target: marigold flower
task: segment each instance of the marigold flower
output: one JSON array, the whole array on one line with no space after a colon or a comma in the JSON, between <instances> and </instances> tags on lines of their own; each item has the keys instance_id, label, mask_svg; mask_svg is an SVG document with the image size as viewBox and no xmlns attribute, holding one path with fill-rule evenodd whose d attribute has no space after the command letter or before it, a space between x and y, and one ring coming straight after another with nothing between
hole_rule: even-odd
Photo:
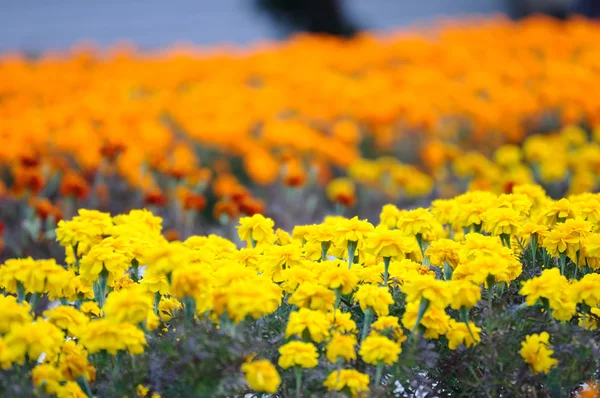
<instances>
[{"instance_id":1,"label":"marigold flower","mask_svg":"<svg viewBox=\"0 0 600 398\"><path fill-rule=\"evenodd\" d=\"M575 218L577 215L577 211L576 206L571 203L568 199L563 198L556 202L552 202L548 207L543 216L544 224L548 226L553 226L558 223L563 222L569 218Z\"/></svg>"},{"instance_id":2,"label":"marigold flower","mask_svg":"<svg viewBox=\"0 0 600 398\"><path fill-rule=\"evenodd\" d=\"M311 339L317 343L321 342L330 336L331 323L327 317L323 312L311 310L306 308L301 308L299 311L293 312L290 315L286 329L286 337L293 335L302 337L306 331Z\"/></svg>"},{"instance_id":3,"label":"marigold flower","mask_svg":"<svg viewBox=\"0 0 600 398\"><path fill-rule=\"evenodd\" d=\"M378 335L370 335L363 340L359 352L362 359L367 363L374 365L381 363L392 365L398 361L398 357L402 350L400 345L384 336Z\"/></svg>"},{"instance_id":4,"label":"marigold flower","mask_svg":"<svg viewBox=\"0 0 600 398\"><path fill-rule=\"evenodd\" d=\"M388 287L381 287L367 284L365 285L361 285L355 294L354 299L358 301L363 312L367 310L367 308L372 308L378 316L386 316L389 312L389 305L394 302L392 297L387 288Z\"/></svg>"},{"instance_id":5,"label":"marigold flower","mask_svg":"<svg viewBox=\"0 0 600 398\"><path fill-rule=\"evenodd\" d=\"M354 369L341 369L341 370L330 373L323 384L330 391L342 391L347 389L353 397L364 397L369 390L369 385L370 379L369 375L361 373Z\"/></svg>"},{"instance_id":6,"label":"marigold flower","mask_svg":"<svg viewBox=\"0 0 600 398\"><path fill-rule=\"evenodd\" d=\"M453 319L449 319L449 328L446 334L448 341L448 345L451 350L455 350L461 344L467 347L471 347L477 344L481 341L480 336L481 328L477 327L474 322L469 322L469 325L463 322L458 322Z\"/></svg>"},{"instance_id":7,"label":"marigold flower","mask_svg":"<svg viewBox=\"0 0 600 398\"><path fill-rule=\"evenodd\" d=\"M426 338L436 339L448 331L450 318L443 309L433 306L429 306L425 312L419 326L425 327L425 332L423 336ZM415 328L418 317L420 302L408 302L402 319L402 323L405 328L412 330Z\"/></svg>"},{"instance_id":8,"label":"marigold flower","mask_svg":"<svg viewBox=\"0 0 600 398\"><path fill-rule=\"evenodd\" d=\"M379 255L383 257L391 258L395 258L399 256L404 256L414 250L413 241L410 237L406 237L402 231L398 230L388 230L384 227L377 227L374 231L367 235L366 242L365 240L366 249L375 255Z\"/></svg>"},{"instance_id":9,"label":"marigold flower","mask_svg":"<svg viewBox=\"0 0 600 398\"><path fill-rule=\"evenodd\" d=\"M338 309L336 309L334 313L333 311L327 314L327 318L331 324L333 330L338 333L356 333L356 324L351 317L351 313L345 313Z\"/></svg>"},{"instance_id":10,"label":"marigold flower","mask_svg":"<svg viewBox=\"0 0 600 398\"><path fill-rule=\"evenodd\" d=\"M549 342L549 335L546 331L539 334L533 334L526 336L526 340L521 343L521 350L519 351L525 362L529 364L534 373L547 373L558 364L558 360L551 357L554 352Z\"/></svg>"},{"instance_id":11,"label":"marigold flower","mask_svg":"<svg viewBox=\"0 0 600 398\"><path fill-rule=\"evenodd\" d=\"M451 280L449 283L452 296L452 300L450 304L453 309L458 310L462 308L469 308L475 306L481 298L481 289L479 285L468 280Z\"/></svg>"},{"instance_id":12,"label":"marigold flower","mask_svg":"<svg viewBox=\"0 0 600 398\"><path fill-rule=\"evenodd\" d=\"M250 217L242 217L240 220L240 225L237 227L239 236L243 241L247 241L249 247L253 247L255 244L270 240L273 233L274 221L259 214L256 214Z\"/></svg>"},{"instance_id":13,"label":"marigold flower","mask_svg":"<svg viewBox=\"0 0 600 398\"><path fill-rule=\"evenodd\" d=\"M144 321L153 309L154 301L152 295L138 285L134 286L110 293L107 298L103 308L106 320L107 319L117 323L130 323L136 325Z\"/></svg>"},{"instance_id":14,"label":"marigold flower","mask_svg":"<svg viewBox=\"0 0 600 398\"><path fill-rule=\"evenodd\" d=\"M404 235L412 235L425 234L431 231L435 222L434 217L428 209L420 208L408 211L399 214L397 227Z\"/></svg>"},{"instance_id":15,"label":"marigold flower","mask_svg":"<svg viewBox=\"0 0 600 398\"><path fill-rule=\"evenodd\" d=\"M123 351L127 350L130 354L134 355L142 353L146 344L146 339L143 331L130 323L119 324L106 319L100 319L89 322L87 326L82 332L80 338L81 343L84 345L90 354L102 351L106 351L112 355L116 355L118 351Z\"/></svg>"},{"instance_id":16,"label":"marigold flower","mask_svg":"<svg viewBox=\"0 0 600 398\"><path fill-rule=\"evenodd\" d=\"M406 300L408 302L420 302L422 298L429 301L430 305L438 307L443 309L449 305L452 300L452 294L449 283L441 280L438 280L428 275L415 275L412 280L405 282L401 289L407 295Z\"/></svg>"},{"instance_id":17,"label":"marigold flower","mask_svg":"<svg viewBox=\"0 0 600 398\"><path fill-rule=\"evenodd\" d=\"M71 337L77 337L82 329L86 326L90 319L85 314L70 306L66 305L61 305L49 310L44 311L43 316L49 319L47 320L52 323L64 331Z\"/></svg>"},{"instance_id":18,"label":"marigold flower","mask_svg":"<svg viewBox=\"0 0 600 398\"><path fill-rule=\"evenodd\" d=\"M334 203L342 205L347 208L349 208L353 206L356 200L355 187L354 183L351 179L347 178L338 178L329 182L326 189L326 194L329 200Z\"/></svg>"},{"instance_id":19,"label":"marigold flower","mask_svg":"<svg viewBox=\"0 0 600 398\"><path fill-rule=\"evenodd\" d=\"M335 300L335 293L324 286L309 282L305 282L299 286L288 300L288 303L296 305L301 308L308 308L314 310L327 311L333 308Z\"/></svg>"},{"instance_id":20,"label":"marigold flower","mask_svg":"<svg viewBox=\"0 0 600 398\"><path fill-rule=\"evenodd\" d=\"M573 284L573 288L574 300L579 303L584 303L592 307L598 307L600 304L600 289L598 288L600 285L600 274L595 273L591 273L586 275L581 279Z\"/></svg>"},{"instance_id":21,"label":"marigold flower","mask_svg":"<svg viewBox=\"0 0 600 398\"><path fill-rule=\"evenodd\" d=\"M401 215L401 211L393 204L385 204L382 208L380 215L380 225L384 226L391 230L397 228L398 219Z\"/></svg>"},{"instance_id":22,"label":"marigold flower","mask_svg":"<svg viewBox=\"0 0 600 398\"><path fill-rule=\"evenodd\" d=\"M345 361L355 360L356 356L355 347L357 343L357 338L353 335L347 335L335 333L332 338L327 345L326 352L326 356L329 361L336 364L339 358Z\"/></svg>"},{"instance_id":23,"label":"marigold flower","mask_svg":"<svg viewBox=\"0 0 600 398\"><path fill-rule=\"evenodd\" d=\"M312 343L308 343L297 341L293 341L284 345L279 348L280 358L279 356L278 364L281 368L286 369L295 366L299 366L303 368L313 368L317 366L318 362L318 353L316 348Z\"/></svg>"},{"instance_id":24,"label":"marigold flower","mask_svg":"<svg viewBox=\"0 0 600 398\"><path fill-rule=\"evenodd\" d=\"M56 394L60 386L60 382L64 380L64 378L59 369L53 365L48 363L39 364L31 371L33 384L36 386L40 386L44 383L44 391L48 394Z\"/></svg>"},{"instance_id":25,"label":"marigold flower","mask_svg":"<svg viewBox=\"0 0 600 398\"><path fill-rule=\"evenodd\" d=\"M431 242L425 252L425 256L430 259L430 264L435 266L442 267L446 261L453 269L459 264L459 249L461 246L459 243L449 239L439 239Z\"/></svg>"},{"instance_id":26,"label":"marigold flower","mask_svg":"<svg viewBox=\"0 0 600 398\"><path fill-rule=\"evenodd\" d=\"M240 367L250 388L257 392L263 392L271 394L275 394L281 382L281 379L277 371L271 362L267 360L257 360L249 363L245 363Z\"/></svg>"},{"instance_id":27,"label":"marigold flower","mask_svg":"<svg viewBox=\"0 0 600 398\"><path fill-rule=\"evenodd\" d=\"M77 344L74 340L67 340L62 346L58 362L58 366L65 379L72 381L82 377L89 381L94 381L96 373L95 368L88 362L88 353L82 346Z\"/></svg>"},{"instance_id":28,"label":"marigold flower","mask_svg":"<svg viewBox=\"0 0 600 398\"><path fill-rule=\"evenodd\" d=\"M223 292L226 296L226 307L229 315L236 324L242 321L248 316L257 319L263 316L273 313L281 305L282 290L279 286L264 278L255 278L235 282L228 286Z\"/></svg>"},{"instance_id":29,"label":"marigold flower","mask_svg":"<svg viewBox=\"0 0 600 398\"><path fill-rule=\"evenodd\" d=\"M32 319L30 306L27 302L19 303L17 302L16 297L0 295L0 334L3 335L11 331L16 326L31 323Z\"/></svg>"},{"instance_id":30,"label":"marigold flower","mask_svg":"<svg viewBox=\"0 0 600 398\"><path fill-rule=\"evenodd\" d=\"M509 235L507 236L517 235L522 222L522 216L515 210L511 208L491 208L482 213L481 218L483 222L483 229L491 234L495 236L502 235Z\"/></svg>"},{"instance_id":31,"label":"marigold flower","mask_svg":"<svg viewBox=\"0 0 600 398\"><path fill-rule=\"evenodd\" d=\"M37 321L32 323L26 323L13 326L4 339L10 350L11 359L19 364L23 364L26 358L30 360L37 360L43 352L48 360L52 360L56 358L64 341L64 334L58 327L47 321Z\"/></svg>"},{"instance_id":32,"label":"marigold flower","mask_svg":"<svg viewBox=\"0 0 600 398\"><path fill-rule=\"evenodd\" d=\"M345 263L338 261L325 261L326 265L323 272L319 278L319 283L331 289L340 289L342 294L350 294L358 284L358 277L353 271L348 269Z\"/></svg>"},{"instance_id":33,"label":"marigold flower","mask_svg":"<svg viewBox=\"0 0 600 398\"><path fill-rule=\"evenodd\" d=\"M394 316L381 316L376 321L371 324L371 334L381 334L394 339L399 345L407 339L402 330L399 323L399 318Z\"/></svg>"}]
</instances>

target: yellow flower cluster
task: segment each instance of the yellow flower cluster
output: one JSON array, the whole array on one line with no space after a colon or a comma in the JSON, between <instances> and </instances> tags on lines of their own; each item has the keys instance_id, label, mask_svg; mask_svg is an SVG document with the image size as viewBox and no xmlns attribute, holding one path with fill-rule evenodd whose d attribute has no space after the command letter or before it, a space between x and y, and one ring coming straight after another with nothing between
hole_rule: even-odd
<instances>
[{"instance_id":1,"label":"yellow flower cluster","mask_svg":"<svg viewBox=\"0 0 600 398\"><path fill-rule=\"evenodd\" d=\"M320 224L296 227L291 234L274 228L273 220L260 215L240 219L239 237L248 247L238 248L235 243L218 236L193 236L184 241L169 241L161 235L161 219L142 209L114 217L102 212L81 210L75 219L58 224L57 239L65 248L68 264L64 267L51 260L11 259L0 266L0 356L0 365L5 368L28 362L40 362L34 373L34 382L43 384L49 393L74 386L70 382L81 374L92 382L95 374L86 357L97 352L139 354L145 350L147 332L181 314L190 325L197 319L218 324L227 331L287 308L290 317L282 319L287 343L279 348L278 368L293 370L300 385L303 370L322 366L337 366L323 383L329 390L347 390L357 397L369 390L370 377L351 368L357 358L376 368L375 385L381 382L382 368L399 362L407 336L437 339L444 335L450 350L467 349L481 342L482 326L469 319L470 309L479 303L484 289L491 310L496 296L523 274L524 263L542 270L541 274L524 280L519 289L524 303L548 312L558 321L576 321L582 328L595 329L600 308L600 229L596 210L600 194L577 194L557 201L550 199L538 185L515 185L511 194L472 191L451 199L433 201L432 207L407 210L385 205L378 226L356 218L328 217ZM281 381L276 368L265 359L256 359L241 366L249 385L255 391L275 393ZM546 334L528 336L520 353L535 372L546 372L555 364ZM33 313L42 294L59 303L36 318ZM394 316L398 308L403 308L402 316ZM525 254L533 260L524 262Z\"/></svg>"}]
</instances>

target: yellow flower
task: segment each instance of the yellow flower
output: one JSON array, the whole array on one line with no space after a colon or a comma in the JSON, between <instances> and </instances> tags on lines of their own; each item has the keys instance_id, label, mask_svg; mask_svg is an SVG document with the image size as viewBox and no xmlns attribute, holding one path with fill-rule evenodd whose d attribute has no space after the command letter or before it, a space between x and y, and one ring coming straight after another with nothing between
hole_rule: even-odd
<instances>
[{"instance_id":1,"label":"yellow flower","mask_svg":"<svg viewBox=\"0 0 600 398\"><path fill-rule=\"evenodd\" d=\"M458 227L465 227L469 228L473 226L479 226L483 223L481 218L483 213L492 207L496 198L491 192L471 191L459 196L455 198L456 204L456 215L454 224Z\"/></svg>"},{"instance_id":2,"label":"yellow flower","mask_svg":"<svg viewBox=\"0 0 600 398\"><path fill-rule=\"evenodd\" d=\"M178 300L173 297L166 297L162 296L160 300L158 307L158 314L163 322L168 322L173 318L175 311L182 309L182 304Z\"/></svg>"},{"instance_id":3,"label":"yellow flower","mask_svg":"<svg viewBox=\"0 0 600 398\"><path fill-rule=\"evenodd\" d=\"M5 341L10 350L12 360L20 364L24 363L26 356L30 361L35 361L45 352L47 360L52 360L56 358L64 341L64 333L54 325L47 321L36 321L36 322L13 326L9 333L5 337Z\"/></svg>"},{"instance_id":4,"label":"yellow flower","mask_svg":"<svg viewBox=\"0 0 600 398\"><path fill-rule=\"evenodd\" d=\"M96 302L92 301L87 301L83 303L82 304L80 308L81 312L85 314L89 317L93 316L98 318L102 316L102 311Z\"/></svg>"},{"instance_id":5,"label":"yellow flower","mask_svg":"<svg viewBox=\"0 0 600 398\"><path fill-rule=\"evenodd\" d=\"M353 335L347 335L336 333L329 342L326 349L326 356L329 361L336 364L339 358L346 361L355 360L356 358L355 347L357 343L357 338Z\"/></svg>"},{"instance_id":6,"label":"yellow flower","mask_svg":"<svg viewBox=\"0 0 600 398\"><path fill-rule=\"evenodd\" d=\"M449 282L452 295L452 300L450 304L453 309L458 310L464 307L467 308L473 307L481 298L481 286L468 280L452 280Z\"/></svg>"},{"instance_id":7,"label":"yellow flower","mask_svg":"<svg viewBox=\"0 0 600 398\"><path fill-rule=\"evenodd\" d=\"M49 319L47 320L52 323L64 331L71 337L77 337L83 327L85 327L89 321L89 319L85 314L70 306L65 305L61 305L49 310L44 311L43 316Z\"/></svg>"},{"instance_id":8,"label":"yellow flower","mask_svg":"<svg viewBox=\"0 0 600 398\"><path fill-rule=\"evenodd\" d=\"M103 309L106 319L118 323L130 323L136 325L144 321L147 317L149 313L153 311L154 300L150 293L138 285L135 285L130 288L114 291L108 295Z\"/></svg>"},{"instance_id":9,"label":"yellow flower","mask_svg":"<svg viewBox=\"0 0 600 398\"><path fill-rule=\"evenodd\" d=\"M432 241L425 252L425 256L429 257L431 265L442 267L446 261L453 269L459 264L459 250L461 246L459 243L449 239L437 239L439 240Z\"/></svg>"},{"instance_id":10,"label":"yellow flower","mask_svg":"<svg viewBox=\"0 0 600 398\"><path fill-rule=\"evenodd\" d=\"M395 205L391 204L385 204L382 208L380 215L380 225L384 226L391 230L397 228L398 219L401 213L401 212Z\"/></svg>"},{"instance_id":11,"label":"yellow flower","mask_svg":"<svg viewBox=\"0 0 600 398\"><path fill-rule=\"evenodd\" d=\"M339 333L356 333L356 326L355 322L351 318L351 313L345 313L338 309L334 312L330 312L327 314L327 318L332 325L332 329Z\"/></svg>"},{"instance_id":12,"label":"yellow flower","mask_svg":"<svg viewBox=\"0 0 600 398\"><path fill-rule=\"evenodd\" d=\"M226 296L226 305L229 316L237 324L249 316L256 319L274 312L281 305L282 289L271 281L265 278L254 277L253 279L242 281L238 281L228 286L223 292Z\"/></svg>"},{"instance_id":13,"label":"yellow flower","mask_svg":"<svg viewBox=\"0 0 600 398\"><path fill-rule=\"evenodd\" d=\"M394 302L389 290L385 287L382 287L366 284L360 286L355 295L355 300L358 301L363 312L368 308L372 308L378 316L384 316L389 314L389 305Z\"/></svg>"},{"instance_id":14,"label":"yellow flower","mask_svg":"<svg viewBox=\"0 0 600 398\"><path fill-rule=\"evenodd\" d=\"M0 368L4 369L8 369L12 366L13 356L10 350L5 341L1 336L0 339Z\"/></svg>"},{"instance_id":15,"label":"yellow flower","mask_svg":"<svg viewBox=\"0 0 600 398\"><path fill-rule=\"evenodd\" d=\"M366 394L369 390L369 384L370 380L369 375L361 373L354 369L341 369L341 370L330 373L323 384L330 391L341 391L348 389L352 397L366 397Z\"/></svg>"},{"instance_id":16,"label":"yellow flower","mask_svg":"<svg viewBox=\"0 0 600 398\"><path fill-rule=\"evenodd\" d=\"M330 336L330 332L331 324L327 317L323 312L315 311L306 308L302 308L298 311L290 313L289 319L286 329L286 338L292 335L296 335L302 337L305 332L307 332L311 339L317 343L321 342Z\"/></svg>"},{"instance_id":17,"label":"yellow flower","mask_svg":"<svg viewBox=\"0 0 600 398\"><path fill-rule=\"evenodd\" d=\"M600 322L597 320L600 319L600 308L590 308L591 316L585 313L580 317L578 324L581 327L585 327L586 330L594 330L598 329Z\"/></svg>"},{"instance_id":18,"label":"yellow flower","mask_svg":"<svg viewBox=\"0 0 600 398\"><path fill-rule=\"evenodd\" d=\"M552 202L549 206L545 212L543 216L544 224L548 226L553 226L558 223L563 222L569 218L575 218L577 215L577 211L576 206L571 203L568 199L563 198L556 202Z\"/></svg>"},{"instance_id":19,"label":"yellow flower","mask_svg":"<svg viewBox=\"0 0 600 398\"><path fill-rule=\"evenodd\" d=\"M374 365L381 363L391 365L398 361L399 354L401 353L401 345L384 336L373 334L365 338L362 343L359 352L362 359L367 363Z\"/></svg>"},{"instance_id":20,"label":"yellow flower","mask_svg":"<svg viewBox=\"0 0 600 398\"><path fill-rule=\"evenodd\" d=\"M371 324L372 333L377 334L381 334L394 339L399 345L408 338L404 335L402 328L400 326L398 317L392 316L381 316L376 321Z\"/></svg>"},{"instance_id":21,"label":"yellow flower","mask_svg":"<svg viewBox=\"0 0 600 398\"><path fill-rule=\"evenodd\" d=\"M431 202L431 211L434 217L439 223L444 224L451 224L455 222L456 212L456 201L451 199L438 199Z\"/></svg>"},{"instance_id":22,"label":"yellow flower","mask_svg":"<svg viewBox=\"0 0 600 398\"><path fill-rule=\"evenodd\" d=\"M398 218L397 228L405 235L411 235L426 234L430 232L434 226L435 221L433 216L429 210L424 208L419 208L401 213Z\"/></svg>"},{"instance_id":23,"label":"yellow flower","mask_svg":"<svg viewBox=\"0 0 600 398\"><path fill-rule=\"evenodd\" d=\"M56 394L56 398L84 398L88 397L80 388L77 382L73 381L69 381L65 384L60 386Z\"/></svg>"},{"instance_id":24,"label":"yellow flower","mask_svg":"<svg viewBox=\"0 0 600 398\"><path fill-rule=\"evenodd\" d=\"M58 365L60 370L65 379L72 381L82 377L89 381L94 381L96 373L95 368L89 363L87 351L73 340L68 340L62 345L58 363Z\"/></svg>"},{"instance_id":25,"label":"yellow flower","mask_svg":"<svg viewBox=\"0 0 600 398\"><path fill-rule=\"evenodd\" d=\"M123 351L127 350L131 355L141 354L144 350L144 345L146 345L146 339L143 331L142 331L135 326L129 323L118 324L106 319L99 319L90 322L82 333L80 339L81 343L85 346L90 354L102 351L106 351L112 355L116 355L118 351Z\"/></svg>"},{"instance_id":26,"label":"yellow flower","mask_svg":"<svg viewBox=\"0 0 600 398\"><path fill-rule=\"evenodd\" d=\"M388 230L383 227L377 227L374 231L367 236L366 242L366 248L371 254L390 258L405 257L405 255L414 251L414 238L408 237L400 230Z\"/></svg>"},{"instance_id":27,"label":"yellow flower","mask_svg":"<svg viewBox=\"0 0 600 398\"><path fill-rule=\"evenodd\" d=\"M522 214L511 208L491 208L482 213L481 218L483 222L483 230L484 230L495 236L504 235L517 235L519 229L522 222Z\"/></svg>"},{"instance_id":28,"label":"yellow flower","mask_svg":"<svg viewBox=\"0 0 600 398\"><path fill-rule=\"evenodd\" d=\"M337 226L336 233L338 245L343 246L347 244L347 242L360 242L362 243L367 235L375 229L372 224L365 220L359 220L356 216L351 219L342 219Z\"/></svg>"},{"instance_id":29,"label":"yellow flower","mask_svg":"<svg viewBox=\"0 0 600 398\"><path fill-rule=\"evenodd\" d=\"M355 185L353 181L349 178L341 177L342 178L337 178L330 181L326 188L326 194L328 199L332 202L343 206L348 208L353 206L355 202L356 198L355 191Z\"/></svg>"},{"instance_id":30,"label":"yellow flower","mask_svg":"<svg viewBox=\"0 0 600 398\"><path fill-rule=\"evenodd\" d=\"M431 305L442 309L448 306L452 300L452 295L449 283L435 278L429 275L416 275L410 280L405 282L401 289L407 295L406 300L408 302L420 302L423 298L428 300Z\"/></svg>"},{"instance_id":31,"label":"yellow flower","mask_svg":"<svg viewBox=\"0 0 600 398\"><path fill-rule=\"evenodd\" d=\"M308 343L297 341L292 341L279 348L279 353L281 354L278 361L278 365L284 369L294 366L299 366L303 368L313 368L317 366L318 362L318 353L316 348L312 343Z\"/></svg>"},{"instance_id":32,"label":"yellow flower","mask_svg":"<svg viewBox=\"0 0 600 398\"><path fill-rule=\"evenodd\" d=\"M424 315L419 326L425 327L425 332L423 336L426 338L437 339L441 335L445 334L448 331L450 318L443 309L433 306L429 306ZM420 303L418 302L408 302L402 319L402 323L404 327L410 330L413 330L417 322Z\"/></svg>"},{"instance_id":33,"label":"yellow flower","mask_svg":"<svg viewBox=\"0 0 600 398\"><path fill-rule=\"evenodd\" d=\"M8 296L0 295L0 334L5 334L12 330L16 326L32 322L32 317L30 313L31 309L29 304L25 302L19 304L14 296Z\"/></svg>"},{"instance_id":34,"label":"yellow flower","mask_svg":"<svg viewBox=\"0 0 600 398\"><path fill-rule=\"evenodd\" d=\"M259 360L243 364L241 368L247 382L251 389L257 392L263 392L271 394L275 394L281 382L281 379L276 369L270 361L266 360Z\"/></svg>"},{"instance_id":35,"label":"yellow flower","mask_svg":"<svg viewBox=\"0 0 600 398\"><path fill-rule=\"evenodd\" d=\"M358 284L358 277L353 271L349 270L346 263L336 260L338 261L327 261L323 262L324 266L324 270L319 279L319 283L331 289L340 289L342 294L350 294Z\"/></svg>"},{"instance_id":36,"label":"yellow flower","mask_svg":"<svg viewBox=\"0 0 600 398\"><path fill-rule=\"evenodd\" d=\"M130 245L126 239L120 238L107 237L97 244L93 246L85 256L81 259L79 271L83 279L89 282L96 281L104 268L108 271L108 286L114 286L115 281L122 276L129 267L133 256L130 250Z\"/></svg>"},{"instance_id":37,"label":"yellow flower","mask_svg":"<svg viewBox=\"0 0 600 398\"><path fill-rule=\"evenodd\" d=\"M586 275L581 279L573 284L573 288L574 298L576 302L580 303L584 303L592 307L597 307L600 303L600 274L595 273L591 273Z\"/></svg>"},{"instance_id":38,"label":"yellow flower","mask_svg":"<svg viewBox=\"0 0 600 398\"><path fill-rule=\"evenodd\" d=\"M143 384L138 384L136 387L136 395L139 397L146 397L149 391L149 388L142 385Z\"/></svg>"},{"instance_id":39,"label":"yellow flower","mask_svg":"<svg viewBox=\"0 0 600 398\"><path fill-rule=\"evenodd\" d=\"M309 282L301 284L288 300L289 305L290 304L296 305L301 308L309 308L313 310L327 311L333 309L335 301L335 293L324 286Z\"/></svg>"},{"instance_id":40,"label":"yellow flower","mask_svg":"<svg viewBox=\"0 0 600 398\"><path fill-rule=\"evenodd\" d=\"M467 347L472 347L481 341L480 336L481 328L477 327L474 322L469 322L469 326L463 322L458 322L453 319L450 319L449 324L449 328L446 334L448 341L448 345L451 350L455 350L461 344Z\"/></svg>"},{"instance_id":41,"label":"yellow flower","mask_svg":"<svg viewBox=\"0 0 600 398\"><path fill-rule=\"evenodd\" d=\"M575 232L571 224L562 223L559 224L545 235L542 244L542 245L552 257L558 257L562 254L566 254L569 258L574 259L576 258L576 254L580 247L581 237L579 233Z\"/></svg>"},{"instance_id":42,"label":"yellow flower","mask_svg":"<svg viewBox=\"0 0 600 398\"><path fill-rule=\"evenodd\" d=\"M547 373L558 364L558 360L551 357L554 352L549 342L549 335L546 331L539 334L534 334L526 336L526 340L521 343L521 347L520 354L523 358L530 366L534 373Z\"/></svg>"},{"instance_id":43,"label":"yellow flower","mask_svg":"<svg viewBox=\"0 0 600 398\"><path fill-rule=\"evenodd\" d=\"M190 298L195 298L198 312L204 312L212 309L212 303L210 299L212 296L213 282L213 278L209 271L205 267L193 265L184 265L174 270L172 276L171 291L172 295L179 299Z\"/></svg>"},{"instance_id":44,"label":"yellow flower","mask_svg":"<svg viewBox=\"0 0 600 398\"><path fill-rule=\"evenodd\" d=\"M60 384L64 379L60 371L56 367L52 365L47 363L37 365L31 372L32 374L33 384L36 386L40 386L44 383L44 391L48 394L56 394L59 389Z\"/></svg>"},{"instance_id":45,"label":"yellow flower","mask_svg":"<svg viewBox=\"0 0 600 398\"><path fill-rule=\"evenodd\" d=\"M249 247L253 247L258 243L270 241L273 234L274 221L269 218L266 218L260 214L256 214L251 217L242 217L240 220L240 224L237 228L240 239L247 242Z\"/></svg>"}]
</instances>

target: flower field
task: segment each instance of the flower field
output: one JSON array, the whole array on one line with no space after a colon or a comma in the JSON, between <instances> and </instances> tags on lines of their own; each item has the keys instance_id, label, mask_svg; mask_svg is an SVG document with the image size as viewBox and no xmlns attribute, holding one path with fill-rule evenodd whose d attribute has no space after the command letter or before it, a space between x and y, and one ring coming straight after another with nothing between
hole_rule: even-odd
<instances>
[{"instance_id":1,"label":"flower field","mask_svg":"<svg viewBox=\"0 0 600 398\"><path fill-rule=\"evenodd\" d=\"M516 23L498 19L460 22L385 36L363 34L347 40L304 35L279 43L265 43L248 48L203 49L180 47L150 54L123 47L104 52L90 48L31 56L7 54L0 57L0 261L0 396L114 397L238 397L381 396L594 397L600 395L600 193L600 63L600 26L583 18L562 22L536 17Z\"/></svg>"}]
</instances>

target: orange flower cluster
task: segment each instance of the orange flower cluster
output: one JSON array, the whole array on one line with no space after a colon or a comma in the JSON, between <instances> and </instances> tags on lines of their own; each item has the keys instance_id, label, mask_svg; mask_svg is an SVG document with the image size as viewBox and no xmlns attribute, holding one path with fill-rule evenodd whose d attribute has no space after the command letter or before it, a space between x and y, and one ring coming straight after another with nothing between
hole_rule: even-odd
<instances>
[{"instance_id":1,"label":"orange flower cluster","mask_svg":"<svg viewBox=\"0 0 600 398\"><path fill-rule=\"evenodd\" d=\"M327 182L335 169L345 171L367 154L392 154L411 163L423 162L431 171L450 159L440 140L456 143L460 148L476 147L486 152L508 142L521 142L526 134L544 129L549 119L557 119L558 125L583 122L600 125L600 98L584 94L600 90L600 27L584 19L561 22L539 17L516 23L501 19L445 25L440 28L380 37L367 33L350 40L305 35L280 43L263 44L244 50L174 48L165 52L148 54L121 47L105 54L81 48L66 54L47 53L35 60L12 54L0 58L0 140L0 164L11 170L0 189L16 195L39 194L57 181L59 194L79 201L93 192L101 196L106 176L118 175L136 189L143 190L147 204L160 205L177 196L185 209L202 209L207 204L203 196L210 185L219 202L215 213L230 215L259 212L263 204L249 194L247 184L269 185L279 181L292 188L314 181ZM390 174L395 184L418 196L430 192L432 182L411 183L414 167L395 167ZM166 190L172 180L181 190Z\"/></svg>"}]
</instances>

